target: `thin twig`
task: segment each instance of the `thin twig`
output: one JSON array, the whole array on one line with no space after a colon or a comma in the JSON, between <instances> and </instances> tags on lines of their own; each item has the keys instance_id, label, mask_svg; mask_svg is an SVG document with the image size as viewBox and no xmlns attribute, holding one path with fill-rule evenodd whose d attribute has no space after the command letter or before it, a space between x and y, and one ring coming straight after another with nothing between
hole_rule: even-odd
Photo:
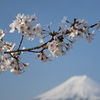
<instances>
[{"instance_id":1,"label":"thin twig","mask_svg":"<svg viewBox=\"0 0 100 100\"><path fill-rule=\"evenodd\" d=\"M98 23L95 24L90 26L90 28L92 28L96 26L97 24Z\"/></svg>"},{"instance_id":2,"label":"thin twig","mask_svg":"<svg viewBox=\"0 0 100 100\"><path fill-rule=\"evenodd\" d=\"M24 37L24 35L22 35L22 36L18 49L19 50L22 44Z\"/></svg>"}]
</instances>

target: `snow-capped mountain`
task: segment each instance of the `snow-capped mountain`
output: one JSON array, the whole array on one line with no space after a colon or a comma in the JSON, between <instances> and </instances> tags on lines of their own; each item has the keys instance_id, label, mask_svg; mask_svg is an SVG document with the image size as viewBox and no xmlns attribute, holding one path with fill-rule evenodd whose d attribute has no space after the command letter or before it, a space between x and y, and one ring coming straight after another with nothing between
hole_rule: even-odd
<instances>
[{"instance_id":1,"label":"snow-capped mountain","mask_svg":"<svg viewBox=\"0 0 100 100\"><path fill-rule=\"evenodd\" d=\"M72 77L60 85L49 91L47 91L47 92L40 95L32 99L35 100L100 100L100 85L85 75L81 76L76 76Z\"/></svg>"}]
</instances>

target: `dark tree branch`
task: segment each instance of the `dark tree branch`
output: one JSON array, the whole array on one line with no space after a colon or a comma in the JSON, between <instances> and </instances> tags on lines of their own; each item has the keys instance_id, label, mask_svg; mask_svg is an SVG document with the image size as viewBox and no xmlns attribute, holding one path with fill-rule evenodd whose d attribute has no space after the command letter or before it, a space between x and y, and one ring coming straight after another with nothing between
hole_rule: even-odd
<instances>
[{"instance_id":1,"label":"dark tree branch","mask_svg":"<svg viewBox=\"0 0 100 100\"><path fill-rule=\"evenodd\" d=\"M40 51L33 51L31 50L39 49L45 46L46 46L47 43L52 41L53 39L52 37L50 40L43 44L42 45L31 48L27 49L21 49L17 50L19 49L7 52L5 52L3 53L8 54L18 52L25 52L25 51L37 53L42 52Z\"/></svg>"},{"instance_id":2,"label":"dark tree branch","mask_svg":"<svg viewBox=\"0 0 100 100\"><path fill-rule=\"evenodd\" d=\"M96 26L97 24L98 23L95 24L90 26L90 28L92 28Z\"/></svg>"}]
</instances>

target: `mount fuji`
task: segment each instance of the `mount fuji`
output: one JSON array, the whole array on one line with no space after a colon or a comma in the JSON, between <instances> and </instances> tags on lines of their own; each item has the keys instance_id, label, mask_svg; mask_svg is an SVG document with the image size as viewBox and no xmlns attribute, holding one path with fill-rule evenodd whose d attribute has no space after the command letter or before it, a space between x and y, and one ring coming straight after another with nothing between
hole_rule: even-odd
<instances>
[{"instance_id":1,"label":"mount fuji","mask_svg":"<svg viewBox=\"0 0 100 100\"><path fill-rule=\"evenodd\" d=\"M76 76L72 77L63 83L47 92L40 95L32 99L33 100L100 100L100 85L88 77L89 76L84 75L82 76Z\"/></svg>"}]
</instances>

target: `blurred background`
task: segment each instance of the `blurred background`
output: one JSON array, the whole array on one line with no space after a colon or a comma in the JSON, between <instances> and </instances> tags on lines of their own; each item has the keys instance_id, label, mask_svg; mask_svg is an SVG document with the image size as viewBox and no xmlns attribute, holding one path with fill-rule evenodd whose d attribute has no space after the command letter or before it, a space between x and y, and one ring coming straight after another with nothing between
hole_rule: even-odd
<instances>
[{"instance_id":1,"label":"blurred background","mask_svg":"<svg viewBox=\"0 0 100 100\"><path fill-rule=\"evenodd\" d=\"M26 63L30 63L30 66L25 69L26 71L25 73L19 76L9 72L9 71L0 74L0 100L28 100L49 90L62 83L68 79L73 76L80 75L86 75L93 79L95 81L100 84L100 30L96 30L95 34L94 39L91 43L85 43L85 39L78 40L73 46L73 50L72 48L68 53L67 51L67 55L58 57L59 58L54 58L53 61L47 63L43 63L37 59L34 59L35 55L36 54L27 53L21 56L22 60ZM9 25L12 21L16 19L16 15L19 13L27 15L27 14L31 15L36 14L38 20L39 21L35 23L40 23L43 28L48 30L46 26L48 23L52 22L51 28L52 32L53 30L57 31L58 27L58 22L59 24L64 16L68 16L68 19L71 23L73 20L73 18L79 18L83 19L87 21L89 25L92 25L99 21L100 21L100 0L0 0L0 28L8 31L4 39L6 41L15 43L19 44L19 41L21 37L21 34L17 33L17 31L14 33L9 33L10 28ZM28 47L26 48L33 47L39 45L39 37L35 40L31 41L27 41L26 37L23 44L23 46Z\"/></svg>"}]
</instances>

